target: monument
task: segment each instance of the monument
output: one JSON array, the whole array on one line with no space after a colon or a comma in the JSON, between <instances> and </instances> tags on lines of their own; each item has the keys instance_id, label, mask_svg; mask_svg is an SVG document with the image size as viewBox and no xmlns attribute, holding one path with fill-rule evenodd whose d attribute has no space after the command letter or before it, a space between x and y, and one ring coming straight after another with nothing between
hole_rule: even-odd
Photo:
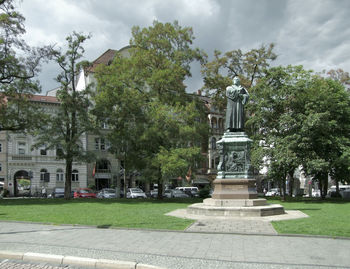
<instances>
[{"instance_id":1,"label":"monument","mask_svg":"<svg viewBox=\"0 0 350 269\"><path fill-rule=\"evenodd\" d=\"M244 107L247 103L249 99L249 94L245 88L241 86L239 78L235 77L233 80L233 85L226 88L227 105L225 127L226 131L221 139L217 143L220 155L220 161L217 168L218 171L216 179L213 181L214 191L211 198L205 199L202 203L190 205L187 209L188 213L193 214L213 216L264 216L284 214L284 208L280 205L268 205L265 199L259 199L257 195L256 186L256 181L253 177L252 169L250 161L250 149L252 141L248 137L244 131L244 126L245 122L244 115Z\"/></svg>"}]
</instances>

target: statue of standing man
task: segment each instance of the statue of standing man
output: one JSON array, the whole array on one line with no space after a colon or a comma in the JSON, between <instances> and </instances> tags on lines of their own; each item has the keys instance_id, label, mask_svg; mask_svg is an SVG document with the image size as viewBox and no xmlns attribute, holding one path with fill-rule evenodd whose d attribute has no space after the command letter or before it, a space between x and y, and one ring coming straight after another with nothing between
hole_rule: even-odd
<instances>
[{"instance_id":1,"label":"statue of standing man","mask_svg":"<svg viewBox=\"0 0 350 269\"><path fill-rule=\"evenodd\" d=\"M225 128L227 132L242 132L244 129L244 105L248 102L249 96L247 90L240 85L240 80L238 77L234 77L232 86L228 86L226 89L227 104Z\"/></svg>"}]
</instances>

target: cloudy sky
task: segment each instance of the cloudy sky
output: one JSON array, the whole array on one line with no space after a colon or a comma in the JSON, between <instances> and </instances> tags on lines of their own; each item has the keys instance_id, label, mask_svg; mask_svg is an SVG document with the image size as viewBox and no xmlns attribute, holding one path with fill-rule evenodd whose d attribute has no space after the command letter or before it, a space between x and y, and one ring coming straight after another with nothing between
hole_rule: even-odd
<instances>
[{"instance_id":1,"label":"cloudy sky","mask_svg":"<svg viewBox=\"0 0 350 269\"><path fill-rule=\"evenodd\" d=\"M131 27L135 25L142 27L149 27L155 19L161 22L172 22L178 19L180 26L192 26L196 38L194 46L204 49L210 57L215 49L225 52L236 49L246 51L264 44L275 43L278 58L274 65L297 65L302 64L305 68L320 71L324 69L340 68L350 72L350 1L346 0L126 0L23 0L19 5L19 9L26 19L26 33L25 38L30 45L35 46L51 44L61 47L65 46L65 37L74 31L91 33L92 37L85 45L87 60L92 61L108 49L119 49L127 45L131 37ZM53 80L60 70L53 62L43 66L42 72L39 77L43 88L43 93L59 85ZM202 79L200 73L199 66L194 65L191 78L187 82L189 92L195 91L202 86Z\"/></svg>"}]
</instances>

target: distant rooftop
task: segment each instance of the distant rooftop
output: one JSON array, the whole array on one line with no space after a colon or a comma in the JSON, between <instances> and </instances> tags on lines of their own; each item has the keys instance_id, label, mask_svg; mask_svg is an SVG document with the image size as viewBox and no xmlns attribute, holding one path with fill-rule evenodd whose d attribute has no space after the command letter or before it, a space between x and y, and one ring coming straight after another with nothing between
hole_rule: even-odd
<instances>
[{"instance_id":1,"label":"distant rooftop","mask_svg":"<svg viewBox=\"0 0 350 269\"><path fill-rule=\"evenodd\" d=\"M60 103L58 99L59 98L54 97L54 96L38 95L33 95L31 98L31 100L35 102L50 103L54 103L58 104Z\"/></svg>"}]
</instances>

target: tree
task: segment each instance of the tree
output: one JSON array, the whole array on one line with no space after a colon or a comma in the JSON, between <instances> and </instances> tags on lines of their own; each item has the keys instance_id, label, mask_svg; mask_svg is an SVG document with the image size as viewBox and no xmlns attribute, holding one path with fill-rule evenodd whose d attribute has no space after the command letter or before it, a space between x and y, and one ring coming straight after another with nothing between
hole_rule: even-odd
<instances>
[{"instance_id":1,"label":"tree","mask_svg":"<svg viewBox=\"0 0 350 269\"><path fill-rule=\"evenodd\" d=\"M344 86L349 87L350 83L350 78L349 73L344 71L343 69L339 68L337 69L332 69L328 71L323 70L323 74L326 74L328 78L330 78L343 84Z\"/></svg>"},{"instance_id":2,"label":"tree","mask_svg":"<svg viewBox=\"0 0 350 269\"><path fill-rule=\"evenodd\" d=\"M322 197L327 194L328 174L338 179L348 172L349 163L349 141L348 136L350 132L349 97L343 86L338 82L331 79L325 79L306 71L301 66L274 67L266 71L266 76L259 81L255 87L251 89L251 102L248 109L252 116L247 122L248 127L258 130L253 137L255 141L252 156L258 156L253 159L255 165L264 165L263 160L258 158L267 157L268 161L268 176L281 182L283 190L287 175L292 179L295 168L302 164L304 172L319 183Z\"/></svg>"},{"instance_id":3,"label":"tree","mask_svg":"<svg viewBox=\"0 0 350 269\"><path fill-rule=\"evenodd\" d=\"M242 86L249 90L258 80L264 76L264 70L269 67L271 61L275 60L277 57L273 51L274 43L267 46L263 45L258 49L253 49L245 53L240 50L241 49L229 51L222 55L220 51L214 50L214 60L207 62L203 62L202 67L202 74L204 77L204 89L206 89L208 93L214 100L217 106L222 109L225 108L226 102L225 93L226 87L232 84L232 81L235 76L239 76L241 81Z\"/></svg>"},{"instance_id":4,"label":"tree","mask_svg":"<svg viewBox=\"0 0 350 269\"><path fill-rule=\"evenodd\" d=\"M141 171L144 177L159 181L159 195L162 191L161 184L165 178L181 173L191 165L200 154L198 142L203 134L203 130L197 103L186 92L184 82L185 78L191 75L190 70L190 63L195 60L203 61L206 57L200 50L191 48L194 37L191 28L182 28L177 22L164 24L154 20L153 26L146 28L133 27L128 59L117 56L112 65L103 67L96 73L98 84L98 94L96 98L96 104L100 107L105 107L105 111L111 111L107 118L111 131L111 141L116 152L124 145L128 145L128 155L134 157L132 163ZM171 162L172 166L167 165Z\"/></svg>"},{"instance_id":5,"label":"tree","mask_svg":"<svg viewBox=\"0 0 350 269\"><path fill-rule=\"evenodd\" d=\"M301 151L302 164L306 172L319 182L322 199L326 196L328 187L328 175L333 176L335 180L339 181L341 176L347 173L350 166L349 154L350 142L349 138L350 130L350 101L349 94L341 83L332 79L325 79L318 76L314 76L309 84L308 90L301 98L308 101L305 105L305 111L301 123L301 138L299 146ZM348 179L347 175L343 180Z\"/></svg>"},{"instance_id":6,"label":"tree","mask_svg":"<svg viewBox=\"0 0 350 269\"><path fill-rule=\"evenodd\" d=\"M40 65L43 60L48 60L52 52L52 48L48 46L40 48L33 48L27 45L25 41L20 38L25 32L24 21L24 17L16 11L12 0L4 0L0 2L0 30L1 32L0 41L0 128L4 130L16 131L36 128L39 122L38 109L30 101L31 95L40 92L40 87L38 82L34 79L40 70Z\"/></svg>"},{"instance_id":7,"label":"tree","mask_svg":"<svg viewBox=\"0 0 350 269\"><path fill-rule=\"evenodd\" d=\"M63 71L57 76L57 80L61 85L57 95L60 105L57 111L51 115L47 125L38 130L38 142L36 146L45 145L48 149L52 148L57 149L58 159L64 159L66 163L65 199L69 199L71 192L72 167L74 161L87 161L91 159L91 154L83 148L82 135L95 130L95 125L92 117L89 112L92 106L91 102L89 98L91 91L89 85L86 89L78 91L76 87L76 78L82 65L79 61L84 53L83 43L90 37L74 32L66 38L68 45L67 51L63 53L59 51L55 51L55 60Z\"/></svg>"},{"instance_id":8,"label":"tree","mask_svg":"<svg viewBox=\"0 0 350 269\"><path fill-rule=\"evenodd\" d=\"M140 152L146 162L144 166L158 184L158 197L161 197L162 191L162 183L168 179L186 175L188 170L196 167L196 164L200 162L202 158L201 153L201 143L208 129L205 121L200 121L203 115L195 100L187 104L167 105L156 100L149 103L147 110L147 127L140 139Z\"/></svg>"},{"instance_id":9,"label":"tree","mask_svg":"<svg viewBox=\"0 0 350 269\"><path fill-rule=\"evenodd\" d=\"M252 164L260 168L267 164L268 168L268 177L279 183L282 188L284 197L286 193L286 188L285 181L288 175L292 181L295 169L302 163L298 157L298 143L300 140L300 119L304 105L299 97L304 91L307 91L308 82L311 77L311 73L306 71L300 66L290 66L286 67L275 67L265 71L266 73L265 77L261 78L257 85L251 89L251 101L248 107L248 111L252 115L247 122L247 128L257 130L252 136L254 140L252 156ZM288 193L292 194L291 187Z\"/></svg>"}]
</instances>

